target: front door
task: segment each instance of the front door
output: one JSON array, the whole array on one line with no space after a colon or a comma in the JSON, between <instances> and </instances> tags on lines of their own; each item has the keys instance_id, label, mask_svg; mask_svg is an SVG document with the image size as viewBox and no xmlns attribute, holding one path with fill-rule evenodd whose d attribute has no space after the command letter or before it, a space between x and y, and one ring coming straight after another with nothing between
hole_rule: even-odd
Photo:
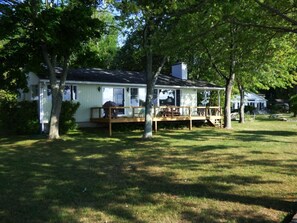
<instances>
[{"instance_id":1,"label":"front door","mask_svg":"<svg viewBox=\"0 0 297 223\"><path fill-rule=\"evenodd\" d=\"M123 107L124 105L124 88L113 88L113 100L117 105L118 106ZM118 114L124 114L124 109L118 109L117 112L118 110Z\"/></svg>"},{"instance_id":2,"label":"front door","mask_svg":"<svg viewBox=\"0 0 297 223\"><path fill-rule=\"evenodd\" d=\"M124 88L116 88L107 87L103 88L103 105L108 101L112 101L118 105L116 106L124 106ZM124 114L124 109L121 109L117 110L118 115L119 114Z\"/></svg>"}]
</instances>

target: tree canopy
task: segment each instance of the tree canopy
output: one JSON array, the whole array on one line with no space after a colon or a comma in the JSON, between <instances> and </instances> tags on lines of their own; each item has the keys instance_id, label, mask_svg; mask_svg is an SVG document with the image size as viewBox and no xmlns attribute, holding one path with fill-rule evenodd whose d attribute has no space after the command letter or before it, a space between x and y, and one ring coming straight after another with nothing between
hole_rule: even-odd
<instances>
[{"instance_id":1,"label":"tree canopy","mask_svg":"<svg viewBox=\"0 0 297 223\"><path fill-rule=\"evenodd\" d=\"M71 60L77 52L81 49L82 45L87 43L90 39L101 36L104 28L104 23L98 18L93 15L96 10L97 1L72 0L67 2L61 1L49 2L30 0L18 1L8 0L1 3L0 25L4 28L0 35L0 39L4 41L1 51L1 57L3 61L1 69L1 79L5 80L3 88L7 85L13 87L22 87L28 71L35 71L46 70L46 73L50 80L50 84L52 92L52 106L50 122L50 129L49 138L59 138L59 117L61 109L62 100L62 96ZM62 74L57 79L56 66L62 67ZM16 86L11 86L13 82L19 84Z\"/></svg>"}]
</instances>

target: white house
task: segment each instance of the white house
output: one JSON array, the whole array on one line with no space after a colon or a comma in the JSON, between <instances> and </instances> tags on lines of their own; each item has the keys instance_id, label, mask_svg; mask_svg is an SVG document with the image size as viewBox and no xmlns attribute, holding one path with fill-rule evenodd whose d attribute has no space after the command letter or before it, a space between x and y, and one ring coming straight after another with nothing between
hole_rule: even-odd
<instances>
[{"instance_id":1,"label":"white house","mask_svg":"<svg viewBox=\"0 0 297 223\"><path fill-rule=\"evenodd\" d=\"M106 70L95 68L87 69L70 69L67 79L63 97L63 100L70 100L81 103L75 115L75 119L80 126L90 125L90 108L101 106L107 101L113 101L119 106L143 106L145 101L146 91L146 82L145 73L114 70ZM174 106L196 106L201 102L197 102L197 93L203 91L207 97L209 91L214 91L218 92L225 88L203 81L192 81L187 79L187 67L183 62L172 66L172 75L159 75L154 91L154 100L155 106L171 105ZM28 77L29 92L22 95L24 100L38 100L39 110L39 117L42 130L45 128L49 121L51 106L51 91L48 78L41 78L46 75L37 75L31 72ZM130 117L132 112L127 109L121 109L120 115ZM56 71L58 75L61 70L57 67ZM204 102L207 102L207 98L204 98Z\"/></svg>"},{"instance_id":2,"label":"white house","mask_svg":"<svg viewBox=\"0 0 297 223\"><path fill-rule=\"evenodd\" d=\"M264 96L250 92L246 92L245 94L244 101L245 106L248 106L246 105L253 107L257 110L265 110L267 107L267 101L268 101ZM236 95L232 98L231 102L232 110L235 110L240 108L240 95Z\"/></svg>"}]
</instances>

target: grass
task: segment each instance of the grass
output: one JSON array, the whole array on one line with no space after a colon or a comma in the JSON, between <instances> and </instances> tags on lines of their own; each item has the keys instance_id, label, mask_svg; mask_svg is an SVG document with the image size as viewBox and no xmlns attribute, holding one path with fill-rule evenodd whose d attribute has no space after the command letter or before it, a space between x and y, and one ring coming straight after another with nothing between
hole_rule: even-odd
<instances>
[{"instance_id":1,"label":"grass","mask_svg":"<svg viewBox=\"0 0 297 223\"><path fill-rule=\"evenodd\" d=\"M42 136L22 137L1 137L0 142L0 222L88 222L136 222L140 223L153 222L175 223L200 222L257 222L262 223L287 221L289 215L295 212L297 207L297 122L285 122L263 119L240 125L233 122L233 130L218 129L207 127L197 128L192 131L184 130L164 130L157 133L152 141L140 141L141 132L115 132L113 137L109 138L103 130L73 132L56 141L49 141Z\"/></svg>"}]
</instances>

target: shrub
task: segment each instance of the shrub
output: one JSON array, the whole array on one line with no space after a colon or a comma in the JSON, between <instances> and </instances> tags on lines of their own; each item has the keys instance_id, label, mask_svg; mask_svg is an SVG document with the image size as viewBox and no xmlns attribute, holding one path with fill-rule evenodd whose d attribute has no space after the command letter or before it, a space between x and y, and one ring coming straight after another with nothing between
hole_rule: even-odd
<instances>
[{"instance_id":1,"label":"shrub","mask_svg":"<svg viewBox=\"0 0 297 223\"><path fill-rule=\"evenodd\" d=\"M80 105L80 104L78 101L77 103L69 101L63 101L62 103L62 107L61 111L60 118L59 126L60 134L64 134L71 130L75 129L77 126L74 116L75 112L76 112Z\"/></svg>"},{"instance_id":2,"label":"shrub","mask_svg":"<svg viewBox=\"0 0 297 223\"><path fill-rule=\"evenodd\" d=\"M18 107L16 111L16 125L17 123L16 129L16 133L19 134L35 134L39 133L39 123L38 110L37 101L22 101L17 103Z\"/></svg>"},{"instance_id":3,"label":"shrub","mask_svg":"<svg viewBox=\"0 0 297 223\"><path fill-rule=\"evenodd\" d=\"M290 111L294 113L294 117L296 117L297 115L297 94L295 95L293 95L290 99Z\"/></svg>"},{"instance_id":4,"label":"shrub","mask_svg":"<svg viewBox=\"0 0 297 223\"><path fill-rule=\"evenodd\" d=\"M250 105L246 105L244 109L244 112L249 114L253 114L255 109L255 107Z\"/></svg>"},{"instance_id":5,"label":"shrub","mask_svg":"<svg viewBox=\"0 0 297 223\"><path fill-rule=\"evenodd\" d=\"M38 113L38 106L37 101L22 101L18 102L17 97L13 97L7 94L4 98L3 93L0 99L0 127L2 130L1 132L12 134L34 134L38 133L40 129ZM77 110L79 106L79 103L75 103L68 101L64 101L66 102L62 102L62 108L60 116L60 126L59 124L61 134L66 133L70 130L75 128L76 126L74 115Z\"/></svg>"},{"instance_id":6,"label":"shrub","mask_svg":"<svg viewBox=\"0 0 297 223\"><path fill-rule=\"evenodd\" d=\"M14 98L2 98L0 105L0 117L1 127L6 133L17 134L35 134L39 132L39 121L38 116L37 101L23 101L19 102Z\"/></svg>"}]
</instances>

